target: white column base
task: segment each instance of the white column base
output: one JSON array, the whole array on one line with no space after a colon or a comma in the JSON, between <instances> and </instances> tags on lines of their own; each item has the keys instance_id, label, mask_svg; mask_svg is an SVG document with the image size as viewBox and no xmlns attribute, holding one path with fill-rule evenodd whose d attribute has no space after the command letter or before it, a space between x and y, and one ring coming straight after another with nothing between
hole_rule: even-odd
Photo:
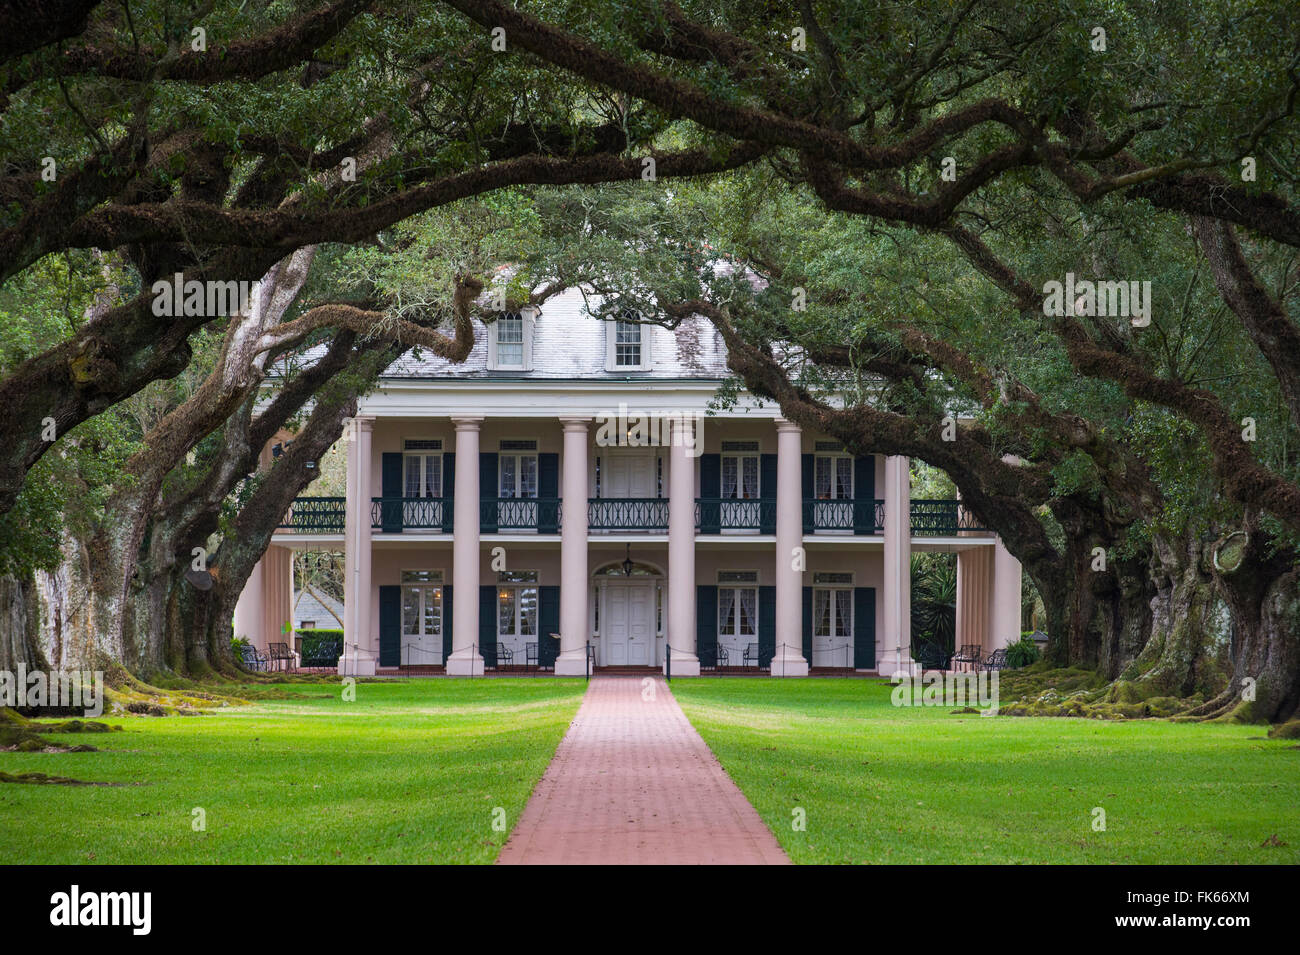
<instances>
[{"instance_id":1,"label":"white column base","mask_svg":"<svg viewBox=\"0 0 1300 955\"><path fill-rule=\"evenodd\" d=\"M561 652L555 661L554 672L556 676L585 676L587 672L587 659L585 647L580 650L574 650Z\"/></svg>"},{"instance_id":2,"label":"white column base","mask_svg":"<svg viewBox=\"0 0 1300 955\"><path fill-rule=\"evenodd\" d=\"M920 664L913 660L909 653L905 650L886 652L877 664L877 672L881 677L891 678L896 674L912 677L920 675L921 671Z\"/></svg>"},{"instance_id":3,"label":"white column base","mask_svg":"<svg viewBox=\"0 0 1300 955\"><path fill-rule=\"evenodd\" d=\"M337 669L339 676L375 676L377 669L377 657L368 651L355 647L345 648L345 652L338 660Z\"/></svg>"},{"instance_id":4,"label":"white column base","mask_svg":"<svg viewBox=\"0 0 1300 955\"><path fill-rule=\"evenodd\" d=\"M671 653L671 677L700 677L700 663L698 657L694 654L689 654L674 649ZM664 665L664 673L668 673L667 660Z\"/></svg>"},{"instance_id":5,"label":"white column base","mask_svg":"<svg viewBox=\"0 0 1300 955\"><path fill-rule=\"evenodd\" d=\"M484 676L484 658L476 651L471 649L454 652L446 661L445 668L448 676Z\"/></svg>"},{"instance_id":6,"label":"white column base","mask_svg":"<svg viewBox=\"0 0 1300 955\"><path fill-rule=\"evenodd\" d=\"M781 656L779 654L773 657L770 667L770 676L775 677L807 677L809 673L809 663L800 655Z\"/></svg>"}]
</instances>

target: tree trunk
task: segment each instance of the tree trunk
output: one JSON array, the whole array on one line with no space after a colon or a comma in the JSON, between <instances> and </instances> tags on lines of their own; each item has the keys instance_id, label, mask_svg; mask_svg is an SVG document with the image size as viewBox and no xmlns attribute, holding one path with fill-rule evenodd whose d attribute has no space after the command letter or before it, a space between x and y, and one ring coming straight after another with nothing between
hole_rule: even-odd
<instances>
[{"instance_id":1,"label":"tree trunk","mask_svg":"<svg viewBox=\"0 0 1300 955\"><path fill-rule=\"evenodd\" d=\"M1293 551L1284 546L1274 552L1274 542L1251 520L1243 530L1227 535L1215 544L1212 559L1213 572L1230 612L1234 632L1230 644L1231 679L1224 691L1193 713L1208 718L1227 717L1253 722L1284 722L1295 717L1300 708L1300 564Z\"/></svg>"}]
</instances>

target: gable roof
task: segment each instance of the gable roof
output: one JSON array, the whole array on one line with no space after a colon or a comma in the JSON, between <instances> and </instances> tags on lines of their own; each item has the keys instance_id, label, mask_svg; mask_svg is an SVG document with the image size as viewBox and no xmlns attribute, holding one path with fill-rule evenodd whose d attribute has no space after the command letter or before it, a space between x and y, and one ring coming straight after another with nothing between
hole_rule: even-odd
<instances>
[{"instance_id":1,"label":"gable roof","mask_svg":"<svg viewBox=\"0 0 1300 955\"><path fill-rule=\"evenodd\" d=\"M304 589L296 595L293 617L295 627L299 627L304 620L313 621L316 627L322 629L334 629L343 627L343 603L326 594L320 593L312 589Z\"/></svg>"}]
</instances>

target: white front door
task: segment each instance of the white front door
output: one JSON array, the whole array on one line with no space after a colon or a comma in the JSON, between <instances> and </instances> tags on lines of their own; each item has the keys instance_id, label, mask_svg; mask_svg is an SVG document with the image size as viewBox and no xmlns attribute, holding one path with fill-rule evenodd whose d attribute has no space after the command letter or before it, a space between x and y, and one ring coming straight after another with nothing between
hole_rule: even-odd
<instances>
[{"instance_id":1,"label":"white front door","mask_svg":"<svg viewBox=\"0 0 1300 955\"><path fill-rule=\"evenodd\" d=\"M654 645L654 585L648 582L632 584L609 583L605 590L604 663L613 666L645 666L653 664L652 653Z\"/></svg>"},{"instance_id":2,"label":"white front door","mask_svg":"<svg viewBox=\"0 0 1300 955\"><path fill-rule=\"evenodd\" d=\"M655 459L652 454L640 453L613 453L608 456L608 474L603 486L602 496L609 498L655 498Z\"/></svg>"}]
</instances>

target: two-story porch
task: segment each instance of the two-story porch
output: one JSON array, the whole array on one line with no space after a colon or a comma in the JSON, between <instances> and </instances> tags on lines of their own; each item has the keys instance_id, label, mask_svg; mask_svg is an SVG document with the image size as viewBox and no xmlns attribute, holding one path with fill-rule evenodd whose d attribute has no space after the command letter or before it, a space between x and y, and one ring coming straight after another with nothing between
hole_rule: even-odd
<instances>
[{"instance_id":1,"label":"two-story porch","mask_svg":"<svg viewBox=\"0 0 1300 955\"><path fill-rule=\"evenodd\" d=\"M910 661L909 559L912 547L957 551L963 641L999 646L1019 632L1019 574L994 536L980 529L957 501L910 500L906 459L849 455L835 442L802 431L770 415L690 420L690 443L644 446L603 435L596 416L403 416L360 418L349 446L349 497L300 499L286 516L275 547L332 546L347 551L346 666L365 672L421 664L474 674L510 658L565 672L582 672L590 642L597 665L663 666L671 645L675 675L723 665L799 675L812 666L888 672ZM1004 596L1015 574L1015 612L999 611L995 576L1000 565Z\"/></svg>"}]
</instances>

